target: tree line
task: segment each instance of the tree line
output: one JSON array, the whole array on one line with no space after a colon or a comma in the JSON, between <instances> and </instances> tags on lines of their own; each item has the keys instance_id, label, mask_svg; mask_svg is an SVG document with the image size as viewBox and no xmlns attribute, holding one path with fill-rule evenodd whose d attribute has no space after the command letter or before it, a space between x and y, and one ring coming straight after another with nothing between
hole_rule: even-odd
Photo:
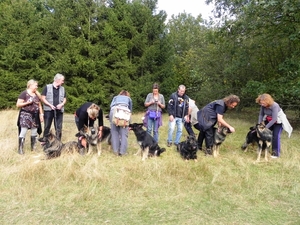
<instances>
[{"instance_id":1,"label":"tree line","mask_svg":"<svg viewBox=\"0 0 300 225\"><path fill-rule=\"evenodd\" d=\"M154 82L160 83L160 92L168 99L172 92L176 91L179 84L186 85L188 95L197 101L199 108L212 100L221 98L231 93L241 96L241 107L253 105L257 95L266 92L270 93L276 101L287 107L291 106L299 112L300 72L300 2L295 0L249 1L227 1L219 0L215 1L214 18L208 22L200 16L194 17L186 13L175 14L168 22L166 11L157 11L157 0L1 0L0 5L0 72L1 78L0 109L13 108L20 92L26 88L26 82L30 79L37 79L40 89L47 83L51 83L56 72L64 74L68 103L65 111L72 112L85 101L91 101L98 104L107 112L112 97L124 89L130 91L135 111L144 110L144 101ZM205 1L212 4L212 0Z\"/></svg>"}]
</instances>

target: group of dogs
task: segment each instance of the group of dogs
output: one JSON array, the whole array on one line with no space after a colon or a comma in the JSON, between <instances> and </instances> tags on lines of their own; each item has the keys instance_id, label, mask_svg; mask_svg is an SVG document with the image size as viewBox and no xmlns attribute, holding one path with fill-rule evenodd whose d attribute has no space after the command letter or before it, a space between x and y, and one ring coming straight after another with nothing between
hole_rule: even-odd
<instances>
[{"instance_id":1,"label":"group of dogs","mask_svg":"<svg viewBox=\"0 0 300 225\"><path fill-rule=\"evenodd\" d=\"M105 126L102 129L102 136L99 140L97 133L97 127L89 127L85 126L75 135L78 137L82 137L86 139L87 143L85 147L81 146L79 142L71 141L64 144L60 141L52 131L46 135L41 143L44 152L47 159L58 157L64 153L73 153L77 152L81 154L92 154L94 145L96 147L98 156L100 156L102 149L101 144L105 141L110 145L111 135L110 128ZM257 144L258 148L257 153L257 161L260 161L262 151L265 151L265 160L268 161L268 154L272 141L272 131L267 128L263 122L254 126L250 127L250 131L247 133L245 142L241 148L246 152L249 145ZM143 161L150 157L160 156L167 149L161 148L151 135L143 129L143 123L133 123L129 125L129 130L133 130L140 148L135 155L140 155ZM199 146L196 137L193 135L189 135L185 141L181 142L177 145L177 150L184 160L192 160L197 161L197 153ZM214 142L212 152L213 157L217 157L219 154L221 144L225 141L226 136L232 132L226 127L222 127L218 128L214 128Z\"/></svg>"}]
</instances>

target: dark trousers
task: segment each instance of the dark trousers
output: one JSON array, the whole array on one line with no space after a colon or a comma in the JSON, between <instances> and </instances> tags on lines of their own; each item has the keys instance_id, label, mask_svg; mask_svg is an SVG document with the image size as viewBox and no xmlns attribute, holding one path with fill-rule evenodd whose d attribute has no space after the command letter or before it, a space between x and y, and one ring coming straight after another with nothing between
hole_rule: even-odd
<instances>
[{"instance_id":1,"label":"dark trousers","mask_svg":"<svg viewBox=\"0 0 300 225\"><path fill-rule=\"evenodd\" d=\"M272 149L273 153L277 156L280 156L280 145L281 147L280 138L281 134L283 127L282 129L282 124L273 124L270 128L271 131L272 129Z\"/></svg>"},{"instance_id":2,"label":"dark trousers","mask_svg":"<svg viewBox=\"0 0 300 225\"><path fill-rule=\"evenodd\" d=\"M205 138L206 147L207 149L211 149L213 145L214 139L214 131L213 126L208 129L204 131L202 130L201 129L199 135L198 140L198 142L200 138L200 142L202 139L202 143Z\"/></svg>"},{"instance_id":3,"label":"dark trousers","mask_svg":"<svg viewBox=\"0 0 300 225\"><path fill-rule=\"evenodd\" d=\"M202 150L203 140L204 142L204 137L203 132L202 132L200 127L198 123L194 125L194 128L198 130L199 131L198 138L197 143L198 141L198 149Z\"/></svg>"},{"instance_id":4,"label":"dark trousers","mask_svg":"<svg viewBox=\"0 0 300 225\"><path fill-rule=\"evenodd\" d=\"M44 111L44 136L48 134L50 131L51 126L54 119L54 126L56 133L57 138L60 140L61 140L62 132L63 114L61 111L55 110L56 111L53 110L49 111Z\"/></svg>"},{"instance_id":5,"label":"dark trousers","mask_svg":"<svg viewBox=\"0 0 300 225\"><path fill-rule=\"evenodd\" d=\"M185 122L184 121L184 126L186 130L189 135L195 135L194 130L193 132L192 126L190 122L189 123Z\"/></svg>"}]
</instances>

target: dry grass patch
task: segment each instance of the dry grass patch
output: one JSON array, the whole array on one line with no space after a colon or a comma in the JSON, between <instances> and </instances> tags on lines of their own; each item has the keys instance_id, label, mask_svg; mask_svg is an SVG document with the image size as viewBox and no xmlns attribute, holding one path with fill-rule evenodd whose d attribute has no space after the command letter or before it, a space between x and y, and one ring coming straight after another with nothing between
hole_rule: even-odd
<instances>
[{"instance_id":1,"label":"dry grass patch","mask_svg":"<svg viewBox=\"0 0 300 225\"><path fill-rule=\"evenodd\" d=\"M130 132L129 141L128 156L122 157L116 157L105 143L103 147L103 154L99 157L95 154L89 156L69 155L51 160L42 160L37 163L35 156L42 153L29 152L29 137L26 141L25 156L17 155L17 111L9 110L0 112L0 120L4 126L1 132L2 140L0 159L0 224L186 224L300 224L300 202L299 198L300 190L299 178L300 160L298 144L299 131L295 130L290 140L284 132L282 136L282 157L276 160L254 164L256 157L255 149L243 153L240 148L247 132L252 123L244 120L240 114L230 113L227 118L236 129L236 133L229 135L221 147L219 158L205 157L202 151L198 153L198 162L182 160L174 147L170 148L158 158L151 158L142 163L141 157L133 155L138 149L134 134ZM63 129L63 142L75 140L76 128L72 114L66 114ZM167 116L164 116L164 124L160 131L160 145L165 148L167 136ZM135 114L132 122L139 122L143 114Z\"/></svg>"}]
</instances>

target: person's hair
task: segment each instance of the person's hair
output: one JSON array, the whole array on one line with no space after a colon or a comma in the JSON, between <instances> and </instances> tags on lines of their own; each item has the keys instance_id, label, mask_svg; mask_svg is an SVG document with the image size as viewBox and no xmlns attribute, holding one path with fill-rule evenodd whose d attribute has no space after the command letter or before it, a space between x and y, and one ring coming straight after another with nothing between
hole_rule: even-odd
<instances>
[{"instance_id":1,"label":"person's hair","mask_svg":"<svg viewBox=\"0 0 300 225\"><path fill-rule=\"evenodd\" d=\"M89 117L93 118L97 118L99 114L100 108L99 106L93 103L92 104L89 108L88 106L87 112Z\"/></svg>"},{"instance_id":2,"label":"person's hair","mask_svg":"<svg viewBox=\"0 0 300 225\"><path fill-rule=\"evenodd\" d=\"M65 75L63 75L59 73L57 73L54 77L54 81L62 79L66 78L63 76Z\"/></svg>"},{"instance_id":3,"label":"person's hair","mask_svg":"<svg viewBox=\"0 0 300 225\"><path fill-rule=\"evenodd\" d=\"M178 90L181 89L186 89L185 85L181 85L183 84L179 85Z\"/></svg>"},{"instance_id":4,"label":"person's hair","mask_svg":"<svg viewBox=\"0 0 300 225\"><path fill-rule=\"evenodd\" d=\"M38 83L36 80L32 79L30 79L27 83L27 87L28 89L31 85L36 83L37 85Z\"/></svg>"},{"instance_id":5,"label":"person's hair","mask_svg":"<svg viewBox=\"0 0 300 225\"><path fill-rule=\"evenodd\" d=\"M122 95L130 97L130 93L128 91L124 90L123 90L118 94L121 95Z\"/></svg>"},{"instance_id":6,"label":"person's hair","mask_svg":"<svg viewBox=\"0 0 300 225\"><path fill-rule=\"evenodd\" d=\"M159 91L159 84L158 83L154 83L152 86L152 89L158 89Z\"/></svg>"},{"instance_id":7,"label":"person's hair","mask_svg":"<svg viewBox=\"0 0 300 225\"><path fill-rule=\"evenodd\" d=\"M265 102L267 106L269 106L273 105L274 101L274 100L270 94L265 93L260 95L256 98L255 102L256 100L256 103L260 104L261 101L264 101Z\"/></svg>"},{"instance_id":8,"label":"person's hair","mask_svg":"<svg viewBox=\"0 0 300 225\"><path fill-rule=\"evenodd\" d=\"M224 98L223 99L226 105L229 105L233 103L238 103L240 102L240 98L236 95L230 94L232 95L227 96Z\"/></svg>"}]
</instances>

